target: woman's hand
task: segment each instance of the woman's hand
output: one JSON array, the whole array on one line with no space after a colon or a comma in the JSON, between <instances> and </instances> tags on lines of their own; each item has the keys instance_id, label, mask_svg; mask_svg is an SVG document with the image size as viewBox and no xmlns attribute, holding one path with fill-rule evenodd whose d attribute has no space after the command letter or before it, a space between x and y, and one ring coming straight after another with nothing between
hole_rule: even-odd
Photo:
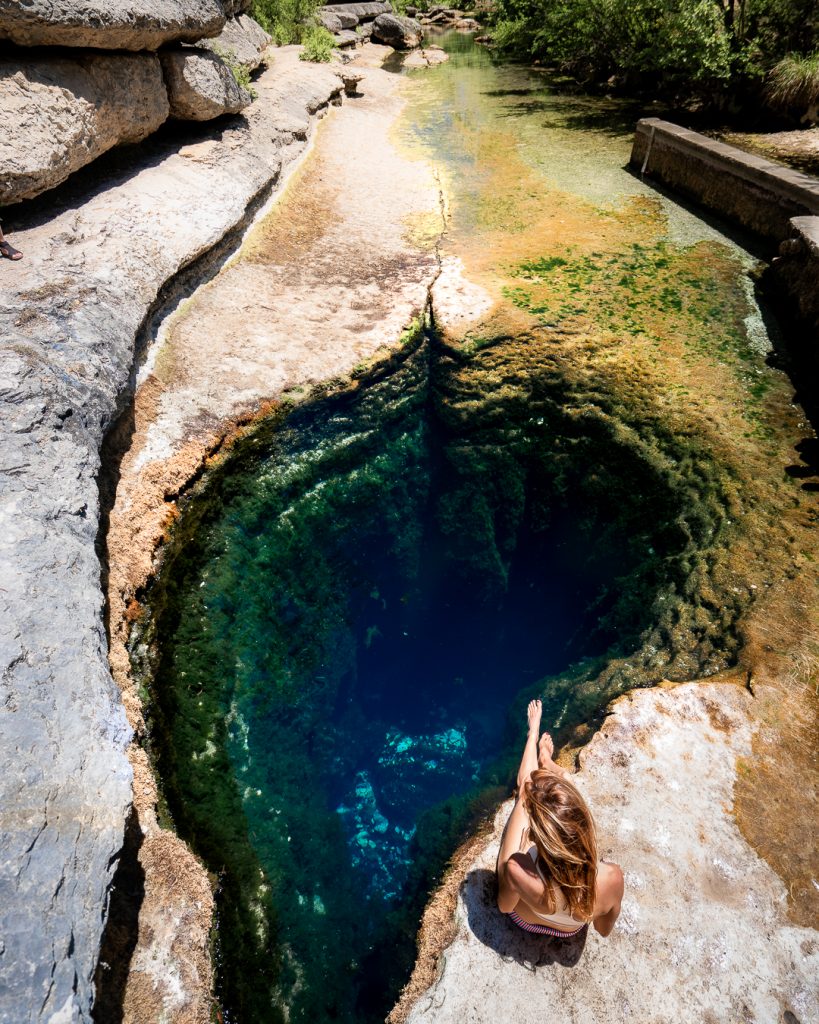
<instances>
[{"instance_id":1,"label":"woman's hand","mask_svg":"<svg viewBox=\"0 0 819 1024\"><path fill-rule=\"evenodd\" d=\"M540 699L530 701L527 710L528 733L517 778L517 790L520 795L524 783L538 766L537 759L537 746L542 714L542 703Z\"/></svg>"}]
</instances>

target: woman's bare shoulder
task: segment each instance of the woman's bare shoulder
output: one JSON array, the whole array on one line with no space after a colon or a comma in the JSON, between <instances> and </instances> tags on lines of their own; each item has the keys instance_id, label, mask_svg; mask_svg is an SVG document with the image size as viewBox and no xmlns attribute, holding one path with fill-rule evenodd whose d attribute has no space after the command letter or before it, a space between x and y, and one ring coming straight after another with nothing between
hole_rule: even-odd
<instances>
[{"instance_id":1,"label":"woman's bare shoulder","mask_svg":"<svg viewBox=\"0 0 819 1024\"><path fill-rule=\"evenodd\" d=\"M598 867L597 876L597 897L604 899L609 898L618 900L622 897L624 886L624 878L622 870L619 865L613 862L601 861Z\"/></svg>"}]
</instances>

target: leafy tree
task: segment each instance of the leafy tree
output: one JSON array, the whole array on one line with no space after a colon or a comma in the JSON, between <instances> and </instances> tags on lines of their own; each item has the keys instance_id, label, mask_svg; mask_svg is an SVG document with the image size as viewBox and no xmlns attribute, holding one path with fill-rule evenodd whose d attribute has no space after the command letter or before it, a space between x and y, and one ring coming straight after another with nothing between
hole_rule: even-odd
<instances>
[{"instance_id":1,"label":"leafy tree","mask_svg":"<svg viewBox=\"0 0 819 1024\"><path fill-rule=\"evenodd\" d=\"M252 0L251 14L272 36L277 45L285 45L301 41L308 22L319 4L319 0Z\"/></svg>"},{"instance_id":2,"label":"leafy tree","mask_svg":"<svg viewBox=\"0 0 819 1024\"><path fill-rule=\"evenodd\" d=\"M790 55L796 58L809 57L819 46L819 9L814 0L498 0L494 35L500 49L547 60L586 83L611 80L625 88L659 91L669 95L717 97L757 90L773 67Z\"/></svg>"}]
</instances>

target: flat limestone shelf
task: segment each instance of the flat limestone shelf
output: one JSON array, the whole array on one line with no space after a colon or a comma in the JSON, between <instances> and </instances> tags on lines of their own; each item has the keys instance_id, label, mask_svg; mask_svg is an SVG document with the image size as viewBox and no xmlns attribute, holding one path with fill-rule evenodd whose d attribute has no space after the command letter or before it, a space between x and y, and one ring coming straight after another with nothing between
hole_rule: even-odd
<instances>
[{"instance_id":1,"label":"flat limestone shelf","mask_svg":"<svg viewBox=\"0 0 819 1024\"><path fill-rule=\"evenodd\" d=\"M603 940L594 930L569 941L528 935L503 918L495 906L494 868L502 830L512 806L509 801L499 809L490 839L457 866L447 885L456 900L454 937L440 957L435 982L413 1001L410 992L390 1020L426 1024L506 1019L533 1020L544 1013L577 1024L599 1021L676 1021L682 1024L739 1019L758 1022L817 1020L819 1009L815 980L819 966L817 932L788 920L786 885L743 839L734 817L734 793L738 776L753 753L754 724L751 708L756 701L745 688L731 683L686 683L675 687L634 691L615 702L603 726L580 755L581 769L574 779L595 812L601 857L618 862L624 871L626 890L621 916L611 937Z\"/></svg>"},{"instance_id":2,"label":"flat limestone shelf","mask_svg":"<svg viewBox=\"0 0 819 1024\"><path fill-rule=\"evenodd\" d=\"M98 553L100 447L107 430L127 398L137 340L164 286L247 219L248 205L280 177L283 167L305 148L315 117L342 94L343 82L333 70L300 64L296 47L276 51L271 68L255 83L260 97L246 115L209 130L202 140L137 167L79 200L68 200L47 220L13 235L26 259L6 266L0 282L2 437L0 532L3 544L0 609L3 692L1 718L0 932L4 941L0 1017L5 1020L89 1020L106 901L131 801L131 769L125 753L132 734L109 670Z\"/></svg>"}]
</instances>

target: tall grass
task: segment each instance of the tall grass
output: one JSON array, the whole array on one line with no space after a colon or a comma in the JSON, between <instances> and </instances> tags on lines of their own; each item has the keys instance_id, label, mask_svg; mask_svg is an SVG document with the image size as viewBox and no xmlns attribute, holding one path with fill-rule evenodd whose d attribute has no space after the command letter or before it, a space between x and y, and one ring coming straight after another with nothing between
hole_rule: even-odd
<instances>
[{"instance_id":1,"label":"tall grass","mask_svg":"<svg viewBox=\"0 0 819 1024\"><path fill-rule=\"evenodd\" d=\"M819 104L819 50L809 55L788 54L771 69L766 85L766 95L769 102L775 106L787 109L810 108Z\"/></svg>"}]
</instances>

